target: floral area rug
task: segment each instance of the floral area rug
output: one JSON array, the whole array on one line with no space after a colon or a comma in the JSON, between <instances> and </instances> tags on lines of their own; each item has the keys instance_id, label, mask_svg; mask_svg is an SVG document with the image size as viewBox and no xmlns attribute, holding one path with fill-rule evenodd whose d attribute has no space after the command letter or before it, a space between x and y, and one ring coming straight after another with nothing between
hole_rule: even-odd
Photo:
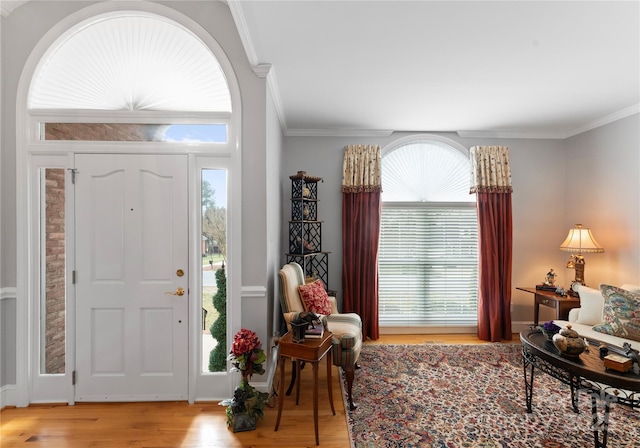
<instances>
[{"instance_id":1,"label":"floral area rug","mask_svg":"<svg viewBox=\"0 0 640 448\"><path fill-rule=\"evenodd\" d=\"M542 372L536 371L532 414L526 412L521 344L426 345L364 345L353 385L353 397L358 409L346 413L353 448L382 447L572 447L594 447L594 437L591 428L591 398L585 392L579 395L580 414L572 412L569 387ZM608 447L640 447L640 411L612 403L609 425Z\"/></svg>"}]
</instances>

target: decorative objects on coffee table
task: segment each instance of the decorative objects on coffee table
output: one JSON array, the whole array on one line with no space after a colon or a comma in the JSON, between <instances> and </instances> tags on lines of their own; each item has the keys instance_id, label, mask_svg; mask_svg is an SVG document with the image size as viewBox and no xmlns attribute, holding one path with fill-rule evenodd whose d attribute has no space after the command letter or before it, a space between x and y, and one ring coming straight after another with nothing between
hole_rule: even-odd
<instances>
[{"instance_id":1,"label":"decorative objects on coffee table","mask_svg":"<svg viewBox=\"0 0 640 448\"><path fill-rule=\"evenodd\" d=\"M247 329L241 329L234 337L231 351L228 359L233 363L234 369L241 372L242 377L241 384L234 390L234 398L221 401L220 405L226 406L227 424L236 432L255 430L257 420L263 417L264 405L270 394L261 392L248 383L254 373L261 374L265 373L262 363L266 362L266 356L261 347L261 343L255 332Z\"/></svg>"},{"instance_id":2,"label":"decorative objects on coffee table","mask_svg":"<svg viewBox=\"0 0 640 448\"><path fill-rule=\"evenodd\" d=\"M560 330L557 334L553 335L552 340L554 345L562 355L577 357L585 350L586 346L584 339L574 330L573 331L571 325L567 325L566 327Z\"/></svg>"},{"instance_id":3,"label":"decorative objects on coffee table","mask_svg":"<svg viewBox=\"0 0 640 448\"><path fill-rule=\"evenodd\" d=\"M548 321L543 324L543 325L538 327L543 333L547 338L547 339L551 341L554 335L558 333L561 329L561 327L555 324L554 321Z\"/></svg>"}]
</instances>

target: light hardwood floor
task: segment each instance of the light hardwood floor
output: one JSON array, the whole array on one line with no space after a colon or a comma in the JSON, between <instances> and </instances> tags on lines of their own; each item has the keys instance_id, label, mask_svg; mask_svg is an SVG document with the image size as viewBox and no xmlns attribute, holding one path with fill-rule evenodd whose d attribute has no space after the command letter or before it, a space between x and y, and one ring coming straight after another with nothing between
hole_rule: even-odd
<instances>
[{"instance_id":1,"label":"light hardwood floor","mask_svg":"<svg viewBox=\"0 0 640 448\"><path fill-rule=\"evenodd\" d=\"M79 403L74 406L61 405L34 405L27 408L6 408L0 412L0 448L18 447L77 448L100 447L118 448L123 447L185 448L286 447L315 447L312 404L312 377L310 366L302 372L300 404L295 406L295 393L285 399L279 431L273 432L277 413L276 408L266 408L264 420L259 421L256 431L234 433L226 427L225 409L214 402L199 402L193 405L183 402L117 403ZM319 430L320 446L327 448L349 448L349 438L337 367L333 369L333 393L336 416L332 415L328 402L325 368L319 368ZM382 335L379 340L366 342L370 344L474 343L483 343L473 335ZM287 363L287 378L290 372L290 363ZM515 334L512 342L520 341Z\"/></svg>"}]
</instances>

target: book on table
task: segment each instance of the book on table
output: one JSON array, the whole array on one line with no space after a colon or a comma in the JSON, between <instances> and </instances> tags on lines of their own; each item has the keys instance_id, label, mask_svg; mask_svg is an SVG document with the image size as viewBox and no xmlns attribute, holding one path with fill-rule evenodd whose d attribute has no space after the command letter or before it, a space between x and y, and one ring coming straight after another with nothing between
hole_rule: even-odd
<instances>
[{"instance_id":1,"label":"book on table","mask_svg":"<svg viewBox=\"0 0 640 448\"><path fill-rule=\"evenodd\" d=\"M319 324L313 325L310 324L305 333L305 338L316 339L322 338L324 333L324 329L323 325Z\"/></svg>"}]
</instances>

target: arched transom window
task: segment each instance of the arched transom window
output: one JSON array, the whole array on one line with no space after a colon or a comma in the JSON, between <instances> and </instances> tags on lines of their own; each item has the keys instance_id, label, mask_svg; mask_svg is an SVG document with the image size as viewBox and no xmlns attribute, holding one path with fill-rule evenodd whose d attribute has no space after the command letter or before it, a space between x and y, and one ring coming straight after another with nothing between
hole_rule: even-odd
<instances>
[{"instance_id":1,"label":"arched transom window","mask_svg":"<svg viewBox=\"0 0 640 448\"><path fill-rule=\"evenodd\" d=\"M28 104L29 109L65 109L131 111L174 111L231 112L231 101L228 85L218 61L198 37L177 23L155 15L133 11L106 14L68 32L44 58L34 77L29 93Z\"/></svg>"}]
</instances>

